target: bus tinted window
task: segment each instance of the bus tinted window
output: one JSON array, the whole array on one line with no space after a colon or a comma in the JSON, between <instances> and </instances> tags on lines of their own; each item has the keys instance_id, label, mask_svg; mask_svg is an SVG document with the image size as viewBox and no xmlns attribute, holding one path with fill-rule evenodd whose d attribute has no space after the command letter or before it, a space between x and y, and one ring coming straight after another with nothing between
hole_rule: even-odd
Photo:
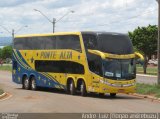
<instances>
[{"instance_id":1,"label":"bus tinted window","mask_svg":"<svg viewBox=\"0 0 160 119\"><path fill-rule=\"evenodd\" d=\"M45 38L42 38L42 37L32 37L32 38L26 38L25 40L26 40L26 46L23 46L26 47L26 49L36 49L37 50L37 49L44 49L44 40ZM27 46L27 47L26 46Z\"/></svg>"},{"instance_id":2,"label":"bus tinted window","mask_svg":"<svg viewBox=\"0 0 160 119\"><path fill-rule=\"evenodd\" d=\"M30 50L47 49L71 49L76 50L81 52L80 40L78 35L64 35L62 36L55 36L39 37L32 37L16 38L14 40L14 48L20 50Z\"/></svg>"},{"instance_id":3,"label":"bus tinted window","mask_svg":"<svg viewBox=\"0 0 160 119\"><path fill-rule=\"evenodd\" d=\"M133 49L131 41L127 35L113 34L99 34L98 36L98 40L100 49L99 49L100 51L114 54L131 54L133 53Z\"/></svg>"},{"instance_id":4,"label":"bus tinted window","mask_svg":"<svg viewBox=\"0 0 160 119\"><path fill-rule=\"evenodd\" d=\"M94 73L99 75L102 76L103 76L102 67L102 61L100 56L90 53L87 53L87 58L90 71L94 72Z\"/></svg>"},{"instance_id":5,"label":"bus tinted window","mask_svg":"<svg viewBox=\"0 0 160 119\"><path fill-rule=\"evenodd\" d=\"M60 36L56 36L56 48L59 49L73 49L74 50L81 51L80 40L78 35L62 35Z\"/></svg>"},{"instance_id":6,"label":"bus tinted window","mask_svg":"<svg viewBox=\"0 0 160 119\"><path fill-rule=\"evenodd\" d=\"M94 50L98 48L97 40L96 35L88 34L83 34L83 39L85 48L88 49L94 49Z\"/></svg>"},{"instance_id":7,"label":"bus tinted window","mask_svg":"<svg viewBox=\"0 0 160 119\"><path fill-rule=\"evenodd\" d=\"M35 63L35 69L40 72L50 72L59 73L63 73L78 74L84 74L84 66L81 64L75 62L69 61L48 61L36 60Z\"/></svg>"},{"instance_id":8,"label":"bus tinted window","mask_svg":"<svg viewBox=\"0 0 160 119\"><path fill-rule=\"evenodd\" d=\"M20 50L31 50L46 49L55 49L56 47L56 42L55 37L54 37L48 36L50 37L33 37L19 38L15 38L14 41L14 48Z\"/></svg>"},{"instance_id":9,"label":"bus tinted window","mask_svg":"<svg viewBox=\"0 0 160 119\"><path fill-rule=\"evenodd\" d=\"M20 49L18 50L22 49L26 49L26 47L24 47L26 43L26 42L25 38L15 38L14 41L14 48L16 49Z\"/></svg>"},{"instance_id":10,"label":"bus tinted window","mask_svg":"<svg viewBox=\"0 0 160 119\"><path fill-rule=\"evenodd\" d=\"M46 37L44 41L44 46L45 44L44 49L56 49L56 37L54 36L51 37L50 35L50 37Z\"/></svg>"}]
</instances>

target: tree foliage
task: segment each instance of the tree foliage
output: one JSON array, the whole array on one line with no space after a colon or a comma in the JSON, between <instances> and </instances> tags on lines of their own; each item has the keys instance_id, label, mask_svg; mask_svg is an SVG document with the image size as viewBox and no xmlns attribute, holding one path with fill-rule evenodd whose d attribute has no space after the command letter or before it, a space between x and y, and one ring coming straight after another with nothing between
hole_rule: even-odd
<instances>
[{"instance_id":1,"label":"tree foliage","mask_svg":"<svg viewBox=\"0 0 160 119\"><path fill-rule=\"evenodd\" d=\"M6 46L2 48L4 49L1 50L1 57L2 59L11 58L12 56L12 47L10 46Z\"/></svg>"},{"instance_id":2,"label":"tree foliage","mask_svg":"<svg viewBox=\"0 0 160 119\"><path fill-rule=\"evenodd\" d=\"M0 59L2 59L2 49L0 47Z\"/></svg>"},{"instance_id":3,"label":"tree foliage","mask_svg":"<svg viewBox=\"0 0 160 119\"><path fill-rule=\"evenodd\" d=\"M132 42L135 48L143 53L144 55L145 60L144 65L144 73L146 73L146 70L148 61L151 57L151 55L156 54L157 49L157 45L158 31L158 27L155 25L149 25L146 27L140 27L136 28L133 32L129 32L129 36L132 40Z\"/></svg>"}]
</instances>

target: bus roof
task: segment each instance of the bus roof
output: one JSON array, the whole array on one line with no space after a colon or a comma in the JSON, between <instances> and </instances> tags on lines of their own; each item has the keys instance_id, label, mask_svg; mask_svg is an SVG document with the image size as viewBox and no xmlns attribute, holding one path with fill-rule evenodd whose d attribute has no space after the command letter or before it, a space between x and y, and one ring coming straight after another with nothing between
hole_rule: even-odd
<instances>
[{"instance_id":1,"label":"bus roof","mask_svg":"<svg viewBox=\"0 0 160 119\"><path fill-rule=\"evenodd\" d=\"M99 31L83 31L80 33L85 34L96 34L94 35L102 34L115 35L128 35L124 33L111 32Z\"/></svg>"},{"instance_id":2,"label":"bus roof","mask_svg":"<svg viewBox=\"0 0 160 119\"><path fill-rule=\"evenodd\" d=\"M75 32L59 32L51 33L37 34L32 34L20 35L16 35L15 38L30 37L42 36L46 36L61 35L67 35L72 34L79 35L80 33L85 34L96 34L94 35L99 34L103 34L118 35L128 35L126 34L113 32L109 32L99 31L77 31Z\"/></svg>"},{"instance_id":3,"label":"bus roof","mask_svg":"<svg viewBox=\"0 0 160 119\"><path fill-rule=\"evenodd\" d=\"M31 37L42 36L47 36L60 35L66 35L73 34L78 35L82 32L54 32L56 33L51 33L37 34L32 34L20 35L16 35L15 38L27 37Z\"/></svg>"}]
</instances>

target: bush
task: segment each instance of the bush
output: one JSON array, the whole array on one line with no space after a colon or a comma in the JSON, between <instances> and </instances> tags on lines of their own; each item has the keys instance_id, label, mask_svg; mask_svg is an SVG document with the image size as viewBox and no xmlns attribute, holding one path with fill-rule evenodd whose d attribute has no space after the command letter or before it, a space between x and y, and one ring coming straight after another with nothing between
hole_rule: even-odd
<instances>
[{"instance_id":1,"label":"bush","mask_svg":"<svg viewBox=\"0 0 160 119\"><path fill-rule=\"evenodd\" d=\"M4 93L4 92L1 88L0 91L0 95Z\"/></svg>"}]
</instances>

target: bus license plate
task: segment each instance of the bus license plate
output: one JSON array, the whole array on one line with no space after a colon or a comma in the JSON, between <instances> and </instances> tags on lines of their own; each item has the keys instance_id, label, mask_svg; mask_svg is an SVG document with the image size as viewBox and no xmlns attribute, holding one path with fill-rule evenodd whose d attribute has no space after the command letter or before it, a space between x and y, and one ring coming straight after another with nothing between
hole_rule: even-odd
<instances>
[{"instance_id":1,"label":"bus license plate","mask_svg":"<svg viewBox=\"0 0 160 119\"><path fill-rule=\"evenodd\" d=\"M123 89L119 89L118 92L121 93L125 93L125 90Z\"/></svg>"}]
</instances>

